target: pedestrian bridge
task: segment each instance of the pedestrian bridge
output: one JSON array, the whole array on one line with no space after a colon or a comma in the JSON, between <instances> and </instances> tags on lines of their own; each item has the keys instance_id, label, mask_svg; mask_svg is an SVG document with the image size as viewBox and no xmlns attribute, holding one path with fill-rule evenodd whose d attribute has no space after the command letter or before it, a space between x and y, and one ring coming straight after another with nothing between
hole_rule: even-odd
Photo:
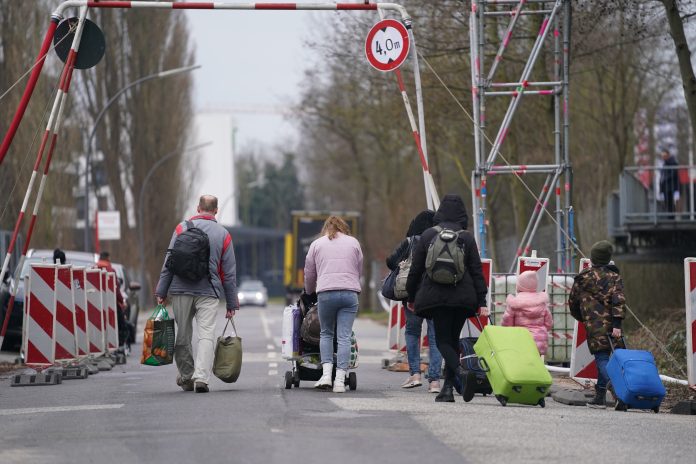
<instances>
[{"instance_id":1,"label":"pedestrian bridge","mask_svg":"<svg viewBox=\"0 0 696 464\"><path fill-rule=\"evenodd\" d=\"M666 247L676 249L685 247L688 241L693 241L693 234L696 229L696 213L694 205L696 185L696 166L681 165L667 168L652 166L638 166L626 167L619 176L619 190L611 193L608 200L608 232L618 245L628 251L640 248ZM673 206L665 199L664 185L661 180L666 168L678 171L678 184L668 189L675 191Z\"/></svg>"}]
</instances>

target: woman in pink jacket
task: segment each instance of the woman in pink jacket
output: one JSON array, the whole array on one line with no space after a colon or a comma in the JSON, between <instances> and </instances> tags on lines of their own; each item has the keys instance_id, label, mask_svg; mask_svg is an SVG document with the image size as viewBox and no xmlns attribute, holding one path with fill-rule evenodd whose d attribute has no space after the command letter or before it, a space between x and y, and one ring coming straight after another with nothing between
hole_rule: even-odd
<instances>
[{"instance_id":1,"label":"woman in pink jacket","mask_svg":"<svg viewBox=\"0 0 696 464\"><path fill-rule=\"evenodd\" d=\"M537 275L535 271L525 271L519 275L517 282L517 295L507 295L507 308L503 317L502 326L526 327L532 335L542 356L546 353L548 342L548 332L553 328L553 321L552 316L548 308L549 300L547 293L537 291L538 286Z\"/></svg>"},{"instance_id":2,"label":"woman in pink jacket","mask_svg":"<svg viewBox=\"0 0 696 464\"><path fill-rule=\"evenodd\" d=\"M345 379L350 360L352 326L358 310L358 296L361 291L360 277L362 273L363 257L359 241L351 236L348 225L340 217L331 216L326 220L321 232L322 236L311 243L306 257L304 269L304 282L305 292L309 294L316 292L318 297L318 313L321 327L320 338L320 356L324 373L314 387L325 390L332 388L334 333L337 339L336 372L333 391L337 393L345 393Z\"/></svg>"}]
</instances>

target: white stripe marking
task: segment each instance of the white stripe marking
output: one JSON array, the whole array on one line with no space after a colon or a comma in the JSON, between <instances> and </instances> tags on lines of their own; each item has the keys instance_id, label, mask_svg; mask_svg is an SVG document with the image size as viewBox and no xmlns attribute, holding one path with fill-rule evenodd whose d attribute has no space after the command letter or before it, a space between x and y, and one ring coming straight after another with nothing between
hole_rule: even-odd
<instances>
[{"instance_id":1,"label":"white stripe marking","mask_svg":"<svg viewBox=\"0 0 696 464\"><path fill-rule=\"evenodd\" d=\"M275 346L272 344L267 344L267 349L270 350L275 350Z\"/></svg>"},{"instance_id":2,"label":"white stripe marking","mask_svg":"<svg viewBox=\"0 0 696 464\"><path fill-rule=\"evenodd\" d=\"M269 363L269 368L276 368L278 367L278 363L274 362L270 362L272 363Z\"/></svg>"},{"instance_id":3,"label":"white stripe marking","mask_svg":"<svg viewBox=\"0 0 696 464\"><path fill-rule=\"evenodd\" d=\"M274 376L278 375L278 371L276 370L269 370L268 375L270 376Z\"/></svg>"},{"instance_id":4,"label":"white stripe marking","mask_svg":"<svg viewBox=\"0 0 696 464\"><path fill-rule=\"evenodd\" d=\"M271 332L269 326L269 321L264 312L259 312L260 316L261 322L263 328L264 336L267 338L272 338Z\"/></svg>"},{"instance_id":5,"label":"white stripe marking","mask_svg":"<svg viewBox=\"0 0 696 464\"><path fill-rule=\"evenodd\" d=\"M54 412L69 412L76 411L99 410L118 409L122 408L125 404L107 404L103 405L83 405L65 406L53 407L31 408L7 409L0 409L0 416L31 414Z\"/></svg>"},{"instance_id":6,"label":"white stripe marking","mask_svg":"<svg viewBox=\"0 0 696 464\"><path fill-rule=\"evenodd\" d=\"M267 356L270 359L274 359L276 357L276 353L274 352L269 352L268 351Z\"/></svg>"}]
</instances>

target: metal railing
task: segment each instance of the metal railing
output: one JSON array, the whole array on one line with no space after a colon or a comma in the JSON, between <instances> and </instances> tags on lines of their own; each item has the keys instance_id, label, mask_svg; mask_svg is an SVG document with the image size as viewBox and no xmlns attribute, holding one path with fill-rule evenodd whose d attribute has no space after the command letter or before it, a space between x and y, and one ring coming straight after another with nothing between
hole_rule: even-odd
<instances>
[{"instance_id":1,"label":"metal railing","mask_svg":"<svg viewBox=\"0 0 696 464\"><path fill-rule=\"evenodd\" d=\"M696 222L696 214L694 204L696 169L695 165L663 166L637 166L625 168L620 175L619 190L619 222L621 226L636 224L654 224L675 223L688 221Z\"/></svg>"}]
</instances>

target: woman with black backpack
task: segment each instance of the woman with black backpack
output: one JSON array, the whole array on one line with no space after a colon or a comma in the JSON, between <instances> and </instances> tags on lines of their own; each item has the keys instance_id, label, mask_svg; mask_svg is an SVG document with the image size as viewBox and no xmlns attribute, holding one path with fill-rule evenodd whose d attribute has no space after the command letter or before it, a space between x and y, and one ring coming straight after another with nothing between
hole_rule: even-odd
<instances>
[{"instance_id":1,"label":"woman with black backpack","mask_svg":"<svg viewBox=\"0 0 696 464\"><path fill-rule=\"evenodd\" d=\"M462 395L465 401L469 401L474 397L475 378L467 379L467 371L460 366L459 341L462 328L469 317L489 315L486 301L487 289L483 275L480 257L474 237L467 231L468 221L466 209L460 195L448 194L443 199L433 219L435 226L426 230L413 250L412 261L407 283L409 308L413 309L417 315L433 320L438 348L445 361L445 380L441 391L436 398L436 402L454 402L453 387L454 377L458 375L462 386Z\"/></svg>"}]
</instances>

